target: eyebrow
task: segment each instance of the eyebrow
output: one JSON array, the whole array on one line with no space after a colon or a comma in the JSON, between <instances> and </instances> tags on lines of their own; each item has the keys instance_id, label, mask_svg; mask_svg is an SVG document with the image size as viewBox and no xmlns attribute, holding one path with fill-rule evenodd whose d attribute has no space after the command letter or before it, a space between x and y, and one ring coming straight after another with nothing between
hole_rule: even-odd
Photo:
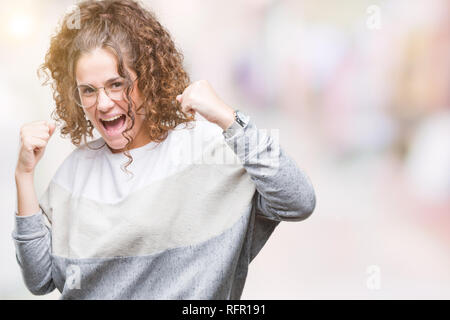
<instances>
[{"instance_id":1,"label":"eyebrow","mask_svg":"<svg viewBox=\"0 0 450 320\"><path fill-rule=\"evenodd\" d=\"M107 84L115 81L119 79L121 79L123 78L119 76L117 77L111 78L104 82L106 83L103 84ZM95 87L94 85L87 83L89 84L83 83L82 83L78 85L82 86L80 85L87 86L85 85Z\"/></svg>"}]
</instances>

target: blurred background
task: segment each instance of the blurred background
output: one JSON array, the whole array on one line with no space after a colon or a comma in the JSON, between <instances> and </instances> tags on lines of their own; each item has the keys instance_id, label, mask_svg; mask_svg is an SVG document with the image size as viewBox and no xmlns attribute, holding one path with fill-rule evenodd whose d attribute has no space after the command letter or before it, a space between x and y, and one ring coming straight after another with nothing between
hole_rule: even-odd
<instances>
[{"instance_id":1,"label":"blurred background","mask_svg":"<svg viewBox=\"0 0 450 320\"><path fill-rule=\"evenodd\" d=\"M185 56L185 66L193 81L204 79L209 81L224 101L248 113L260 129L279 129L281 146L311 178L317 194L317 206L312 216L303 222L281 222L264 248L251 264L242 299L418 299L450 299L450 2L445 0L417 1L348 0L344 1L307 0L239 0L219 1L197 0L143 0L172 35L177 47ZM62 17L76 2L67 0L2 1L0 17L0 101L3 115L0 119L0 136L3 153L0 169L1 212L0 219L0 299L58 299L59 291L38 298L30 294L23 283L11 236L16 197L14 171L17 160L20 126L26 122L49 119L54 107L50 87L42 87L35 71L43 61L50 39ZM42 194L59 165L74 148L69 139L62 139L56 131L36 169L35 185L38 196Z\"/></svg>"}]
</instances>

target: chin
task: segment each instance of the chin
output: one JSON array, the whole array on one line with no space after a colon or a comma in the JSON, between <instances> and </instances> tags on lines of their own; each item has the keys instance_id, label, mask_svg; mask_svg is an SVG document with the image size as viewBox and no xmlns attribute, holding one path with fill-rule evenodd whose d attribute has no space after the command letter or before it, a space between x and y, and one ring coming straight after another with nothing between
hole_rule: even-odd
<instances>
[{"instance_id":1,"label":"chin","mask_svg":"<svg viewBox=\"0 0 450 320\"><path fill-rule=\"evenodd\" d=\"M110 149L117 150L123 150L128 142L124 137L118 138L111 140L111 139L107 137L103 137Z\"/></svg>"}]
</instances>

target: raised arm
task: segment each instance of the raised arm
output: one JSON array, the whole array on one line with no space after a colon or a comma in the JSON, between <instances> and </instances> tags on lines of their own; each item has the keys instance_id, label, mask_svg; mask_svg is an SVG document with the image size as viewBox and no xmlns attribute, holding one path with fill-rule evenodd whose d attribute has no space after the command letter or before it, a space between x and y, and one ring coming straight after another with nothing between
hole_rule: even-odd
<instances>
[{"instance_id":1,"label":"raised arm","mask_svg":"<svg viewBox=\"0 0 450 320\"><path fill-rule=\"evenodd\" d=\"M256 207L258 214L266 218L279 221L298 221L309 217L314 210L316 201L313 187L308 177L298 167L292 159L287 156L276 141L266 132L257 129L251 118L243 128L234 119L234 109L223 101L216 93L207 80L200 80L191 84L176 98L183 112L197 112L207 120L216 124L223 129L223 134L227 143L242 162L244 167L254 182L257 190Z\"/></svg>"},{"instance_id":2,"label":"raised arm","mask_svg":"<svg viewBox=\"0 0 450 320\"><path fill-rule=\"evenodd\" d=\"M39 205L34 187L34 168L42 156L48 141L55 129L55 125L46 123L45 121L38 121L24 125L21 129L21 143L18 162L16 167L15 178L17 193L17 211L14 218L15 222L14 229L12 235L16 250L16 258L21 270L25 284L32 294L39 295L47 294L55 289L51 273L51 233L49 228L44 223L42 210Z\"/></svg>"}]
</instances>

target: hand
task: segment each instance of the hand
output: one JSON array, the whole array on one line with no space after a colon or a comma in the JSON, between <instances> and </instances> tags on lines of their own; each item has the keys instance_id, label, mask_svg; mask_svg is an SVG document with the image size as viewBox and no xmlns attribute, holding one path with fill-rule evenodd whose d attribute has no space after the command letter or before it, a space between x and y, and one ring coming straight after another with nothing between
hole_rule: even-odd
<instances>
[{"instance_id":1,"label":"hand","mask_svg":"<svg viewBox=\"0 0 450 320\"><path fill-rule=\"evenodd\" d=\"M205 80L200 80L195 82L194 82L187 87L182 94L176 97L177 101L181 103L181 108L183 112L197 112L207 120L220 126L224 131L234 122L234 109L229 106L219 98L209 83Z\"/></svg>"},{"instance_id":2,"label":"hand","mask_svg":"<svg viewBox=\"0 0 450 320\"><path fill-rule=\"evenodd\" d=\"M55 121L35 121L30 123L25 124L21 127L20 134L21 139L20 142L20 148L17 166L16 167L16 173L21 174L33 174L35 167L39 161L41 159L48 141L55 131L56 125Z\"/></svg>"}]
</instances>

